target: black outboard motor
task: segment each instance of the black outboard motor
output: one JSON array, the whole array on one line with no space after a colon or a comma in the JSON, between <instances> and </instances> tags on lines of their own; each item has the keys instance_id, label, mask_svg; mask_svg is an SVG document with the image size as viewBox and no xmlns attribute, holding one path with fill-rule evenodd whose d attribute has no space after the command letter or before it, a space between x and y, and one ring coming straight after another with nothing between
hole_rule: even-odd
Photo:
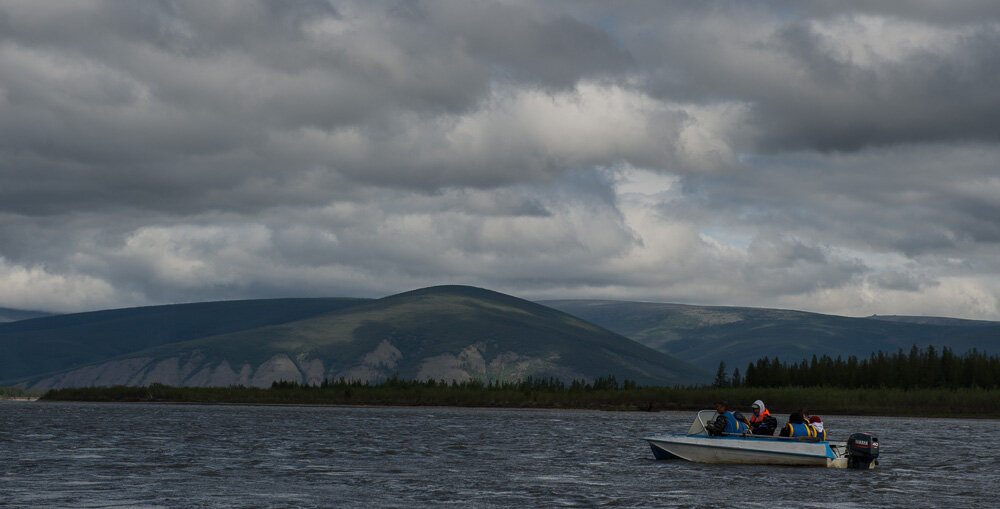
<instances>
[{"instance_id":1,"label":"black outboard motor","mask_svg":"<svg viewBox=\"0 0 1000 509\"><path fill-rule=\"evenodd\" d=\"M847 450L848 468L857 469L870 469L872 462L878 465L879 447L878 438L868 433L854 433L847 439Z\"/></svg>"}]
</instances>

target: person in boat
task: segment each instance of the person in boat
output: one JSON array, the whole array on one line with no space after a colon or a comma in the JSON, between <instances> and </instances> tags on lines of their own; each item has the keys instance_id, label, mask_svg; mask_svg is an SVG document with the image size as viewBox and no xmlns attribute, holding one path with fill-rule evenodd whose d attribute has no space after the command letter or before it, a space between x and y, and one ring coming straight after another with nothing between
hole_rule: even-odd
<instances>
[{"instance_id":1,"label":"person in boat","mask_svg":"<svg viewBox=\"0 0 1000 509\"><path fill-rule=\"evenodd\" d=\"M823 424L821 419L817 416L810 415L807 410L804 408L799 411L801 412L806 425L810 427L815 431L816 437L825 440L826 435L825 433Z\"/></svg>"},{"instance_id":2,"label":"person in boat","mask_svg":"<svg viewBox=\"0 0 1000 509\"><path fill-rule=\"evenodd\" d=\"M819 416L810 416L808 422L808 423L816 432L817 437L825 440L826 435L823 423Z\"/></svg>"},{"instance_id":3,"label":"person in boat","mask_svg":"<svg viewBox=\"0 0 1000 509\"><path fill-rule=\"evenodd\" d=\"M752 406L753 414L749 420L750 432L755 435L773 435L777 427L777 419L771 415L762 400L755 400Z\"/></svg>"},{"instance_id":4,"label":"person in boat","mask_svg":"<svg viewBox=\"0 0 1000 509\"><path fill-rule=\"evenodd\" d=\"M725 401L720 401L715 403L717 415L715 420L706 424L705 427L709 435L736 434L744 434L749 431L748 426L736 418L733 413L729 411L728 403Z\"/></svg>"},{"instance_id":5,"label":"person in boat","mask_svg":"<svg viewBox=\"0 0 1000 509\"><path fill-rule=\"evenodd\" d=\"M801 409L800 411L790 414L788 422L779 432L779 436L784 437L804 437L813 438L821 440L825 440L825 432L819 432L808 422L809 414L805 409Z\"/></svg>"},{"instance_id":6,"label":"person in boat","mask_svg":"<svg viewBox=\"0 0 1000 509\"><path fill-rule=\"evenodd\" d=\"M747 429L749 432L750 424L750 420L743 414L739 412L733 412L734 417L736 418L738 422L742 423Z\"/></svg>"}]
</instances>

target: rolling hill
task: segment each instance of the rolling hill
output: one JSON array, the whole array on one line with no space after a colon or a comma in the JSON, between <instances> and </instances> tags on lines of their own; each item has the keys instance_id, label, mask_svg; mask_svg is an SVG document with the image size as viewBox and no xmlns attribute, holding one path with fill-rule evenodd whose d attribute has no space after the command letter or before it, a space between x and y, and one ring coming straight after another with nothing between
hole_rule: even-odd
<instances>
[{"instance_id":1,"label":"rolling hill","mask_svg":"<svg viewBox=\"0 0 1000 509\"><path fill-rule=\"evenodd\" d=\"M210 302L120 309L50 316L0 324L0 386L19 379L60 372L160 345L298 320L362 302L367 299L269 299L261 300Z\"/></svg>"},{"instance_id":2,"label":"rolling hill","mask_svg":"<svg viewBox=\"0 0 1000 509\"><path fill-rule=\"evenodd\" d=\"M952 318L946 317L924 316L886 315L870 315L868 319L907 323L911 323L931 325L962 326L973 327L984 327L997 326L999 322L989 321Z\"/></svg>"},{"instance_id":3,"label":"rolling hill","mask_svg":"<svg viewBox=\"0 0 1000 509\"><path fill-rule=\"evenodd\" d=\"M5 308L0 308L0 323L17 321L47 316L51 316L52 313Z\"/></svg>"},{"instance_id":4,"label":"rolling hill","mask_svg":"<svg viewBox=\"0 0 1000 509\"><path fill-rule=\"evenodd\" d=\"M913 346L948 346L958 354L974 348L991 352L1000 352L1000 323L942 318L916 317L881 317L855 318L778 309L700 306L638 302L587 300L542 301L542 303L626 336L645 345L707 369L715 369L722 360L729 369L744 369L747 364L765 356L786 361L796 361L826 354L832 357L853 355L866 356L877 350L893 352L901 348L908 350Z\"/></svg>"},{"instance_id":5,"label":"rolling hill","mask_svg":"<svg viewBox=\"0 0 1000 509\"><path fill-rule=\"evenodd\" d=\"M0 325L0 346L21 345L21 359L0 364L0 384L15 381L23 387L42 388L74 386L161 383L193 386L268 385L277 380L317 383L325 379L379 380L397 374L403 378L461 380L472 378L514 380L528 376L587 380L610 375L644 384L666 385L699 383L710 379L710 373L597 326L545 306L488 290L462 286L443 286L418 290L375 300L349 299L315 299L305 317L292 318L288 313L300 302L282 302L283 313L267 311L274 301L193 304L184 309L141 308L101 312L94 316L66 315ZM34 333L56 357L39 361L40 347L25 353L24 340ZM198 306L229 305L225 321ZM85 353L87 364L56 369ZM180 324L162 316L182 312ZM238 316L243 305L255 308Z\"/></svg>"}]
</instances>

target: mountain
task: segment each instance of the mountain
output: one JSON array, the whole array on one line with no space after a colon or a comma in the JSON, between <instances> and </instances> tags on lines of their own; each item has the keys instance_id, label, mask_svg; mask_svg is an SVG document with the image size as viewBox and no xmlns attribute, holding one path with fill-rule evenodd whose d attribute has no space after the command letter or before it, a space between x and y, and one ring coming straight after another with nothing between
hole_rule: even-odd
<instances>
[{"instance_id":1,"label":"mountain","mask_svg":"<svg viewBox=\"0 0 1000 509\"><path fill-rule=\"evenodd\" d=\"M922 316L888 315L873 315L866 318L871 319L896 322L935 325L957 326L980 327L987 327L1000 325L1000 322L991 321L963 319L944 317Z\"/></svg>"},{"instance_id":2,"label":"mountain","mask_svg":"<svg viewBox=\"0 0 1000 509\"><path fill-rule=\"evenodd\" d=\"M51 313L35 311L30 311L6 308L0 308L0 323L17 321L22 320L47 316L51 316Z\"/></svg>"},{"instance_id":3,"label":"mountain","mask_svg":"<svg viewBox=\"0 0 1000 509\"><path fill-rule=\"evenodd\" d=\"M316 384L324 379L380 380L398 374L401 378L464 380L472 378L514 380L528 376L591 380L609 375L647 385L693 384L710 380L708 372L565 313L511 296L467 286L442 286L413 291L376 300L343 300L333 309L297 319L251 327L234 316L225 323L218 323L215 314L188 315L188 327L170 326L169 321L143 319L136 315L149 307L100 313L124 313L131 334L122 332L109 320L95 321L116 339L106 346L104 337L94 332L93 317L64 316L33 320L38 323L61 318L64 325L58 346L79 354L88 348L100 346L101 352L89 354L88 364L54 372L47 366L32 373L8 363L0 366L0 378L16 379L20 386L36 388L116 384L143 385L156 382L174 385L214 386L243 385L268 386L276 379ZM11 344L9 335L15 332L22 338L29 331L0 329L0 345ZM243 304L257 308L243 318L265 312L269 301L250 301ZM78 326L68 327L73 319L80 320ZM54 346L56 335L46 336ZM55 327L40 327L48 333Z\"/></svg>"},{"instance_id":4,"label":"mountain","mask_svg":"<svg viewBox=\"0 0 1000 509\"><path fill-rule=\"evenodd\" d=\"M363 299L270 299L266 300L228 301L144 307L59 315L0 324L0 386L20 379L64 371L160 345L298 320L367 301Z\"/></svg>"},{"instance_id":5,"label":"mountain","mask_svg":"<svg viewBox=\"0 0 1000 509\"><path fill-rule=\"evenodd\" d=\"M735 307L694 306L690 305L594 300L542 301L542 303L618 333L651 347L707 369L715 369L722 360L729 369L738 368L742 371L749 363L766 356L787 361L797 361L823 355L847 357L851 355L866 356L878 350L893 352L901 348L908 351L914 344L921 346L950 347L958 354L973 348L990 352L1000 352L1000 323L940 318L902 317L855 318L787 310Z\"/></svg>"}]
</instances>

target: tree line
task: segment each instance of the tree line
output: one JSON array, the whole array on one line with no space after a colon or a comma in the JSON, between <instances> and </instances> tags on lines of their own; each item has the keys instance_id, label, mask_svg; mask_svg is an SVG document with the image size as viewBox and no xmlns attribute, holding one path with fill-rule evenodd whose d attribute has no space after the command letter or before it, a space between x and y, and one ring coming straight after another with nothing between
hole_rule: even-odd
<instances>
[{"instance_id":1,"label":"tree line","mask_svg":"<svg viewBox=\"0 0 1000 509\"><path fill-rule=\"evenodd\" d=\"M405 379L398 376L375 382L352 380L326 380L320 384L305 384L293 381L276 381L268 388L238 386L222 387L175 387L156 383L146 386L90 387L51 389L42 396L41 400L64 401L128 402L179 402L269 404L461 406L545 408L587 408L619 410L649 409L653 403L634 401L635 392L642 389L632 380L619 381L612 375L591 380L574 380L568 383L556 378L528 377L514 381L472 379L459 381Z\"/></svg>"},{"instance_id":2,"label":"tree line","mask_svg":"<svg viewBox=\"0 0 1000 509\"><path fill-rule=\"evenodd\" d=\"M48 391L41 399L53 401L130 402L176 402L209 404L296 405L444 406L467 407L576 409L639 411L686 411L710 409L713 401L727 400L734 409L747 413L753 400L763 399L774 414L790 413L805 405L823 415L944 416L951 417L1000 417L1000 390L967 388L949 389L847 389L823 387L654 387L617 384L617 388L594 389L593 384L582 384L573 389L573 384L552 384L550 379L535 379L530 382L481 383L476 381L454 382L397 380L377 383L331 381L325 387L280 382L269 388L245 387L173 387L157 384L144 387L124 386L56 389Z\"/></svg>"},{"instance_id":3,"label":"tree line","mask_svg":"<svg viewBox=\"0 0 1000 509\"><path fill-rule=\"evenodd\" d=\"M825 355L796 362L781 361L776 356L772 359L765 357L749 364L742 375L738 368L729 375L721 362L713 383L713 387L824 387L847 388L948 389L970 388L993 389L1000 387L1000 357L973 349L959 356L946 346L939 351L932 346L922 349L914 345L907 354L902 348L892 354L880 350L867 358L849 356L846 360L839 356L835 359Z\"/></svg>"},{"instance_id":4,"label":"tree line","mask_svg":"<svg viewBox=\"0 0 1000 509\"><path fill-rule=\"evenodd\" d=\"M514 391L529 392L533 391L554 392L583 392L611 390L629 390L637 387L636 382L626 378L621 384L614 375L599 377L590 382L586 380L573 380L568 384L556 377L534 377L530 376L516 380L492 380L470 379L461 381L455 380L448 381L430 379L422 380L401 378L397 373L390 378L373 384L368 381L348 380L343 377L336 380L326 378L320 385L313 385L287 381L274 381L270 389L287 390L319 390L357 388L371 385L392 389L425 388L429 389L442 388L494 391Z\"/></svg>"}]
</instances>

